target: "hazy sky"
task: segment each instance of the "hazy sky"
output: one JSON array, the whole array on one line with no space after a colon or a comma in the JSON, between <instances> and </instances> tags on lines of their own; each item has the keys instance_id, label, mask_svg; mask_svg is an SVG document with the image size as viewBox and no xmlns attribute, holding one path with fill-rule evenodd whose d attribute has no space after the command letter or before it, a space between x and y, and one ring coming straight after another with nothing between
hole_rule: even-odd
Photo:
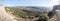
<instances>
[{"instance_id":1,"label":"hazy sky","mask_svg":"<svg viewBox=\"0 0 60 21\"><path fill-rule=\"evenodd\" d=\"M6 6L42 6L51 7L51 6L59 4L59 0L0 0L0 3L4 4Z\"/></svg>"}]
</instances>

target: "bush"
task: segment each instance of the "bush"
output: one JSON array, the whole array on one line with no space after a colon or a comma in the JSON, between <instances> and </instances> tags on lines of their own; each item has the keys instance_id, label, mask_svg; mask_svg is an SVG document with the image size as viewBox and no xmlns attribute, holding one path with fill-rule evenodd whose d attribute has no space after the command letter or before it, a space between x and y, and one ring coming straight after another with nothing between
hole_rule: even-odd
<instances>
[{"instance_id":1,"label":"bush","mask_svg":"<svg viewBox=\"0 0 60 21\"><path fill-rule=\"evenodd\" d=\"M41 15L40 15L39 19L36 21L49 21L49 17L45 14Z\"/></svg>"}]
</instances>

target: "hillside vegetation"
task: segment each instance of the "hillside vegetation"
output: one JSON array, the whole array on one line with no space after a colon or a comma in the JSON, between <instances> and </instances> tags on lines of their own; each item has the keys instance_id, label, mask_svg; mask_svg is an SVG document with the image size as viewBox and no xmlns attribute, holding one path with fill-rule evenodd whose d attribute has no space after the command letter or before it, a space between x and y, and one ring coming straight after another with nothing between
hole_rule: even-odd
<instances>
[{"instance_id":1,"label":"hillside vegetation","mask_svg":"<svg viewBox=\"0 0 60 21\"><path fill-rule=\"evenodd\" d=\"M19 8L15 7L6 7L6 11L8 12L12 12L13 15L18 15L18 17L21 17L26 19L28 16L30 20L32 18L33 20L33 16L35 18L40 17L41 19L39 20L43 21L41 20L45 21L43 20L47 21L48 21L49 17L48 16L48 12L41 12L36 9L33 8L32 9L32 10L28 10L32 8L26 9L26 6L25 8L23 7L17 7ZM9 9L11 10L7 10L7 8ZM48 20L46 20L46 19L47 19Z\"/></svg>"}]
</instances>

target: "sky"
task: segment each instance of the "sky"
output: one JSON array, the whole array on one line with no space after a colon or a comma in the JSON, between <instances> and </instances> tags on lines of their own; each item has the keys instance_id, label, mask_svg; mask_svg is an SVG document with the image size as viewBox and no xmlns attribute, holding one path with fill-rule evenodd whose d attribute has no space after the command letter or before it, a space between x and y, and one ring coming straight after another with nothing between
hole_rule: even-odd
<instances>
[{"instance_id":1,"label":"sky","mask_svg":"<svg viewBox=\"0 0 60 21\"><path fill-rule=\"evenodd\" d=\"M6 6L40 6L51 7L55 5L58 5L59 4L59 0L0 0L0 3Z\"/></svg>"}]
</instances>

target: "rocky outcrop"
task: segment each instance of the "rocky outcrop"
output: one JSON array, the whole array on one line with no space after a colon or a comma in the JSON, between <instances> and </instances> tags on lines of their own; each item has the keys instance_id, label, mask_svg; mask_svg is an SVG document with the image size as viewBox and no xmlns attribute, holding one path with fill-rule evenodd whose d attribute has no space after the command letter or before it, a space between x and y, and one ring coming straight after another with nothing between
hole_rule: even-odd
<instances>
[{"instance_id":1,"label":"rocky outcrop","mask_svg":"<svg viewBox=\"0 0 60 21\"><path fill-rule=\"evenodd\" d=\"M60 5L57 5L53 7L53 12L52 10L53 14L51 15L53 15L51 19L49 20L52 21L60 21ZM57 13L54 13L55 12Z\"/></svg>"},{"instance_id":2,"label":"rocky outcrop","mask_svg":"<svg viewBox=\"0 0 60 21\"><path fill-rule=\"evenodd\" d=\"M0 6L0 21L16 21L18 20L14 19L14 17L8 14L5 10L5 6Z\"/></svg>"}]
</instances>

